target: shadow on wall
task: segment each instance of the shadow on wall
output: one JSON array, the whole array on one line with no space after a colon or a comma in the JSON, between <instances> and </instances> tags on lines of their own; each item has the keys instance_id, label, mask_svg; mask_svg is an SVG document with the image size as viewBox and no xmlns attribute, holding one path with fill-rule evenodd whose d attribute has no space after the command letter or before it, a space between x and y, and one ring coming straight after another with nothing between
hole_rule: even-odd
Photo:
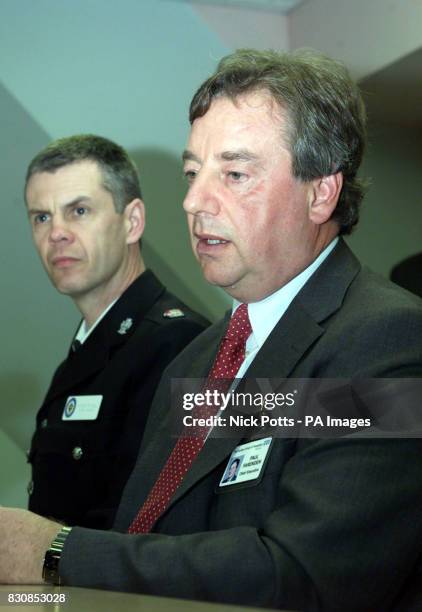
<instances>
[{"instance_id":1,"label":"shadow on wall","mask_svg":"<svg viewBox=\"0 0 422 612\"><path fill-rule=\"evenodd\" d=\"M0 260L2 268L0 371L0 504L25 506L27 502L26 488L29 478L29 470L25 456L34 428L35 417L56 366L62 358L76 324L77 314L72 304L52 288L41 266L33 246L23 198L23 187L26 167L33 156L52 139L11 93L0 82L0 127L4 154L0 165L1 195L4 214L0 229Z\"/></svg>"},{"instance_id":2,"label":"shadow on wall","mask_svg":"<svg viewBox=\"0 0 422 612\"><path fill-rule=\"evenodd\" d=\"M29 464L27 464L25 455L21 448L17 447L11 439L0 428L0 462L3 468L0 474L0 486L1 504L5 506L22 507L26 507L28 501L27 486L30 480L31 473Z\"/></svg>"},{"instance_id":3,"label":"shadow on wall","mask_svg":"<svg viewBox=\"0 0 422 612\"><path fill-rule=\"evenodd\" d=\"M392 270L390 275L390 279L397 284L418 296L422 298L422 252L421 252L409 257L395 265Z\"/></svg>"},{"instance_id":4,"label":"shadow on wall","mask_svg":"<svg viewBox=\"0 0 422 612\"><path fill-rule=\"evenodd\" d=\"M182 205L186 190L186 186L183 179L181 162L174 155L157 149L139 149L130 153L140 173L141 188L146 208L146 229L143 240L143 251L147 265L152 268L167 287L190 306L212 320L218 319L230 307L231 301L221 289L209 285L203 278L199 265L192 252L185 214Z\"/></svg>"},{"instance_id":5,"label":"shadow on wall","mask_svg":"<svg viewBox=\"0 0 422 612\"><path fill-rule=\"evenodd\" d=\"M0 396L2 399L2 410L1 429L8 437L11 441L24 451L28 446L30 438L35 427L35 416L39 408L39 402L33 399L45 395L47 389L41 388L40 383L35 373L30 373L22 371L11 372L8 374L6 368L2 369L2 373L0 377Z\"/></svg>"},{"instance_id":6,"label":"shadow on wall","mask_svg":"<svg viewBox=\"0 0 422 612\"><path fill-rule=\"evenodd\" d=\"M0 381L0 396L2 400L2 415L0 431L0 464L2 468L0 472L0 483L1 505L27 507L27 484L30 479L30 469L24 450L28 447L29 431L34 429L33 421L38 405L34 405L34 410L32 414L28 414L28 405L34 404L34 397L39 397L44 391L40 387L35 375L21 372L5 375L3 371Z\"/></svg>"}]
</instances>

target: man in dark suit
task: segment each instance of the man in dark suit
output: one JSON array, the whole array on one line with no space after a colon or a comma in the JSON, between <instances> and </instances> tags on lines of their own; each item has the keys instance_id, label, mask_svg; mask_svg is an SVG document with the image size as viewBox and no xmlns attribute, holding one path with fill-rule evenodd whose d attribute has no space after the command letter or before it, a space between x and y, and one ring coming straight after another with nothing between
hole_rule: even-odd
<instances>
[{"instance_id":1,"label":"man in dark suit","mask_svg":"<svg viewBox=\"0 0 422 612\"><path fill-rule=\"evenodd\" d=\"M145 215L136 169L125 151L115 143L94 135L79 135L53 142L33 159L27 173L25 193L34 241L43 264L54 286L61 292L71 297L83 316L67 357L56 371L46 397L37 415L37 426L28 456L32 466L32 480L29 487L29 510L72 525L76 524L102 528L111 527L123 488L135 462L152 398L164 368L205 326L205 321L174 296L169 293L150 270L146 270L139 244L144 229Z\"/></svg>"},{"instance_id":2,"label":"man in dark suit","mask_svg":"<svg viewBox=\"0 0 422 612\"><path fill-rule=\"evenodd\" d=\"M242 392L251 380L266 385L270 379L342 379L342 385L350 390L350 379L420 377L422 370L422 311L420 302L361 266L341 237L356 225L363 184L355 177L362 158L365 138L365 113L359 92L342 65L312 52L283 54L245 50L223 58L215 74L202 85L192 100L190 116L192 127L184 159L189 188L185 201L193 248L208 281L225 289L234 299L232 314L196 338L166 370L153 404L138 460L123 494L113 531L102 533L77 527L70 531L19 510L1 510L1 518L15 537L22 524L27 538L18 540L29 561L15 560L14 570L4 570L0 578L14 582L40 580L40 567L48 538L56 537L55 547L47 552L44 575L51 582L248 605L301 610L348 611L410 609L410 597L419 597L422 544L422 440L390 435L355 435L353 430L317 438L260 426L233 428L228 436L223 418L208 430L198 423L198 435L173 438L178 402L169 412L171 380L206 378L203 396L236 375ZM244 455L236 483L222 483L228 465L239 455ZM215 418L233 415L235 410L202 412L204 400L198 396L195 413ZM357 400L347 409L348 394L333 403L345 413L364 410ZM395 416L406 408L406 396L388 398ZM10 535L0 556L11 550ZM43 534L31 539L37 529Z\"/></svg>"}]
</instances>

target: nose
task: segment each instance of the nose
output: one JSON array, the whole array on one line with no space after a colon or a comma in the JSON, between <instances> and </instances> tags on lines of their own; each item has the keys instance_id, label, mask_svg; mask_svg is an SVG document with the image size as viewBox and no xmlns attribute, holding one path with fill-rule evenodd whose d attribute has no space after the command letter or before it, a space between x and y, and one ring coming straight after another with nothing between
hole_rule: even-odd
<instances>
[{"instance_id":1,"label":"nose","mask_svg":"<svg viewBox=\"0 0 422 612\"><path fill-rule=\"evenodd\" d=\"M183 202L183 208L187 214L198 215L217 215L220 210L220 194L217 180L203 171L198 172L190 186Z\"/></svg>"},{"instance_id":2,"label":"nose","mask_svg":"<svg viewBox=\"0 0 422 612\"><path fill-rule=\"evenodd\" d=\"M59 243L64 241L69 242L73 241L73 235L67 226L64 220L53 217L50 227L49 240L53 243Z\"/></svg>"}]
</instances>

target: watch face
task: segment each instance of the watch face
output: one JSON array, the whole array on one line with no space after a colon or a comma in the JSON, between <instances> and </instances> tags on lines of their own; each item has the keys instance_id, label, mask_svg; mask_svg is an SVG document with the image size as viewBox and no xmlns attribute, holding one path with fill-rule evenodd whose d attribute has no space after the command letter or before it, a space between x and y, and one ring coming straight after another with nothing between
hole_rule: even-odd
<instances>
[{"instance_id":1,"label":"watch face","mask_svg":"<svg viewBox=\"0 0 422 612\"><path fill-rule=\"evenodd\" d=\"M49 549L45 554L42 577L44 581L50 584L60 584L60 578L58 573L58 569L60 558L60 552Z\"/></svg>"}]
</instances>

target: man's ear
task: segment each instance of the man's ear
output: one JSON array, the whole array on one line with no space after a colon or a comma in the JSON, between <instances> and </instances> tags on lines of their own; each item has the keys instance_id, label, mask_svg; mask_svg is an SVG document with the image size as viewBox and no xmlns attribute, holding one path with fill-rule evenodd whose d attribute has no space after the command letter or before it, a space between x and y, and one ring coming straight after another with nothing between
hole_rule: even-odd
<instances>
[{"instance_id":1,"label":"man's ear","mask_svg":"<svg viewBox=\"0 0 422 612\"><path fill-rule=\"evenodd\" d=\"M328 221L331 217L336 207L339 198L343 183L343 176L341 172L322 177L311 181L311 199L309 207L309 219L315 224L320 225Z\"/></svg>"},{"instance_id":2,"label":"man's ear","mask_svg":"<svg viewBox=\"0 0 422 612\"><path fill-rule=\"evenodd\" d=\"M127 244L133 244L138 242L142 236L145 226L145 207L143 201L138 198L131 201L125 208L123 213L125 217L125 223L127 231Z\"/></svg>"}]
</instances>

